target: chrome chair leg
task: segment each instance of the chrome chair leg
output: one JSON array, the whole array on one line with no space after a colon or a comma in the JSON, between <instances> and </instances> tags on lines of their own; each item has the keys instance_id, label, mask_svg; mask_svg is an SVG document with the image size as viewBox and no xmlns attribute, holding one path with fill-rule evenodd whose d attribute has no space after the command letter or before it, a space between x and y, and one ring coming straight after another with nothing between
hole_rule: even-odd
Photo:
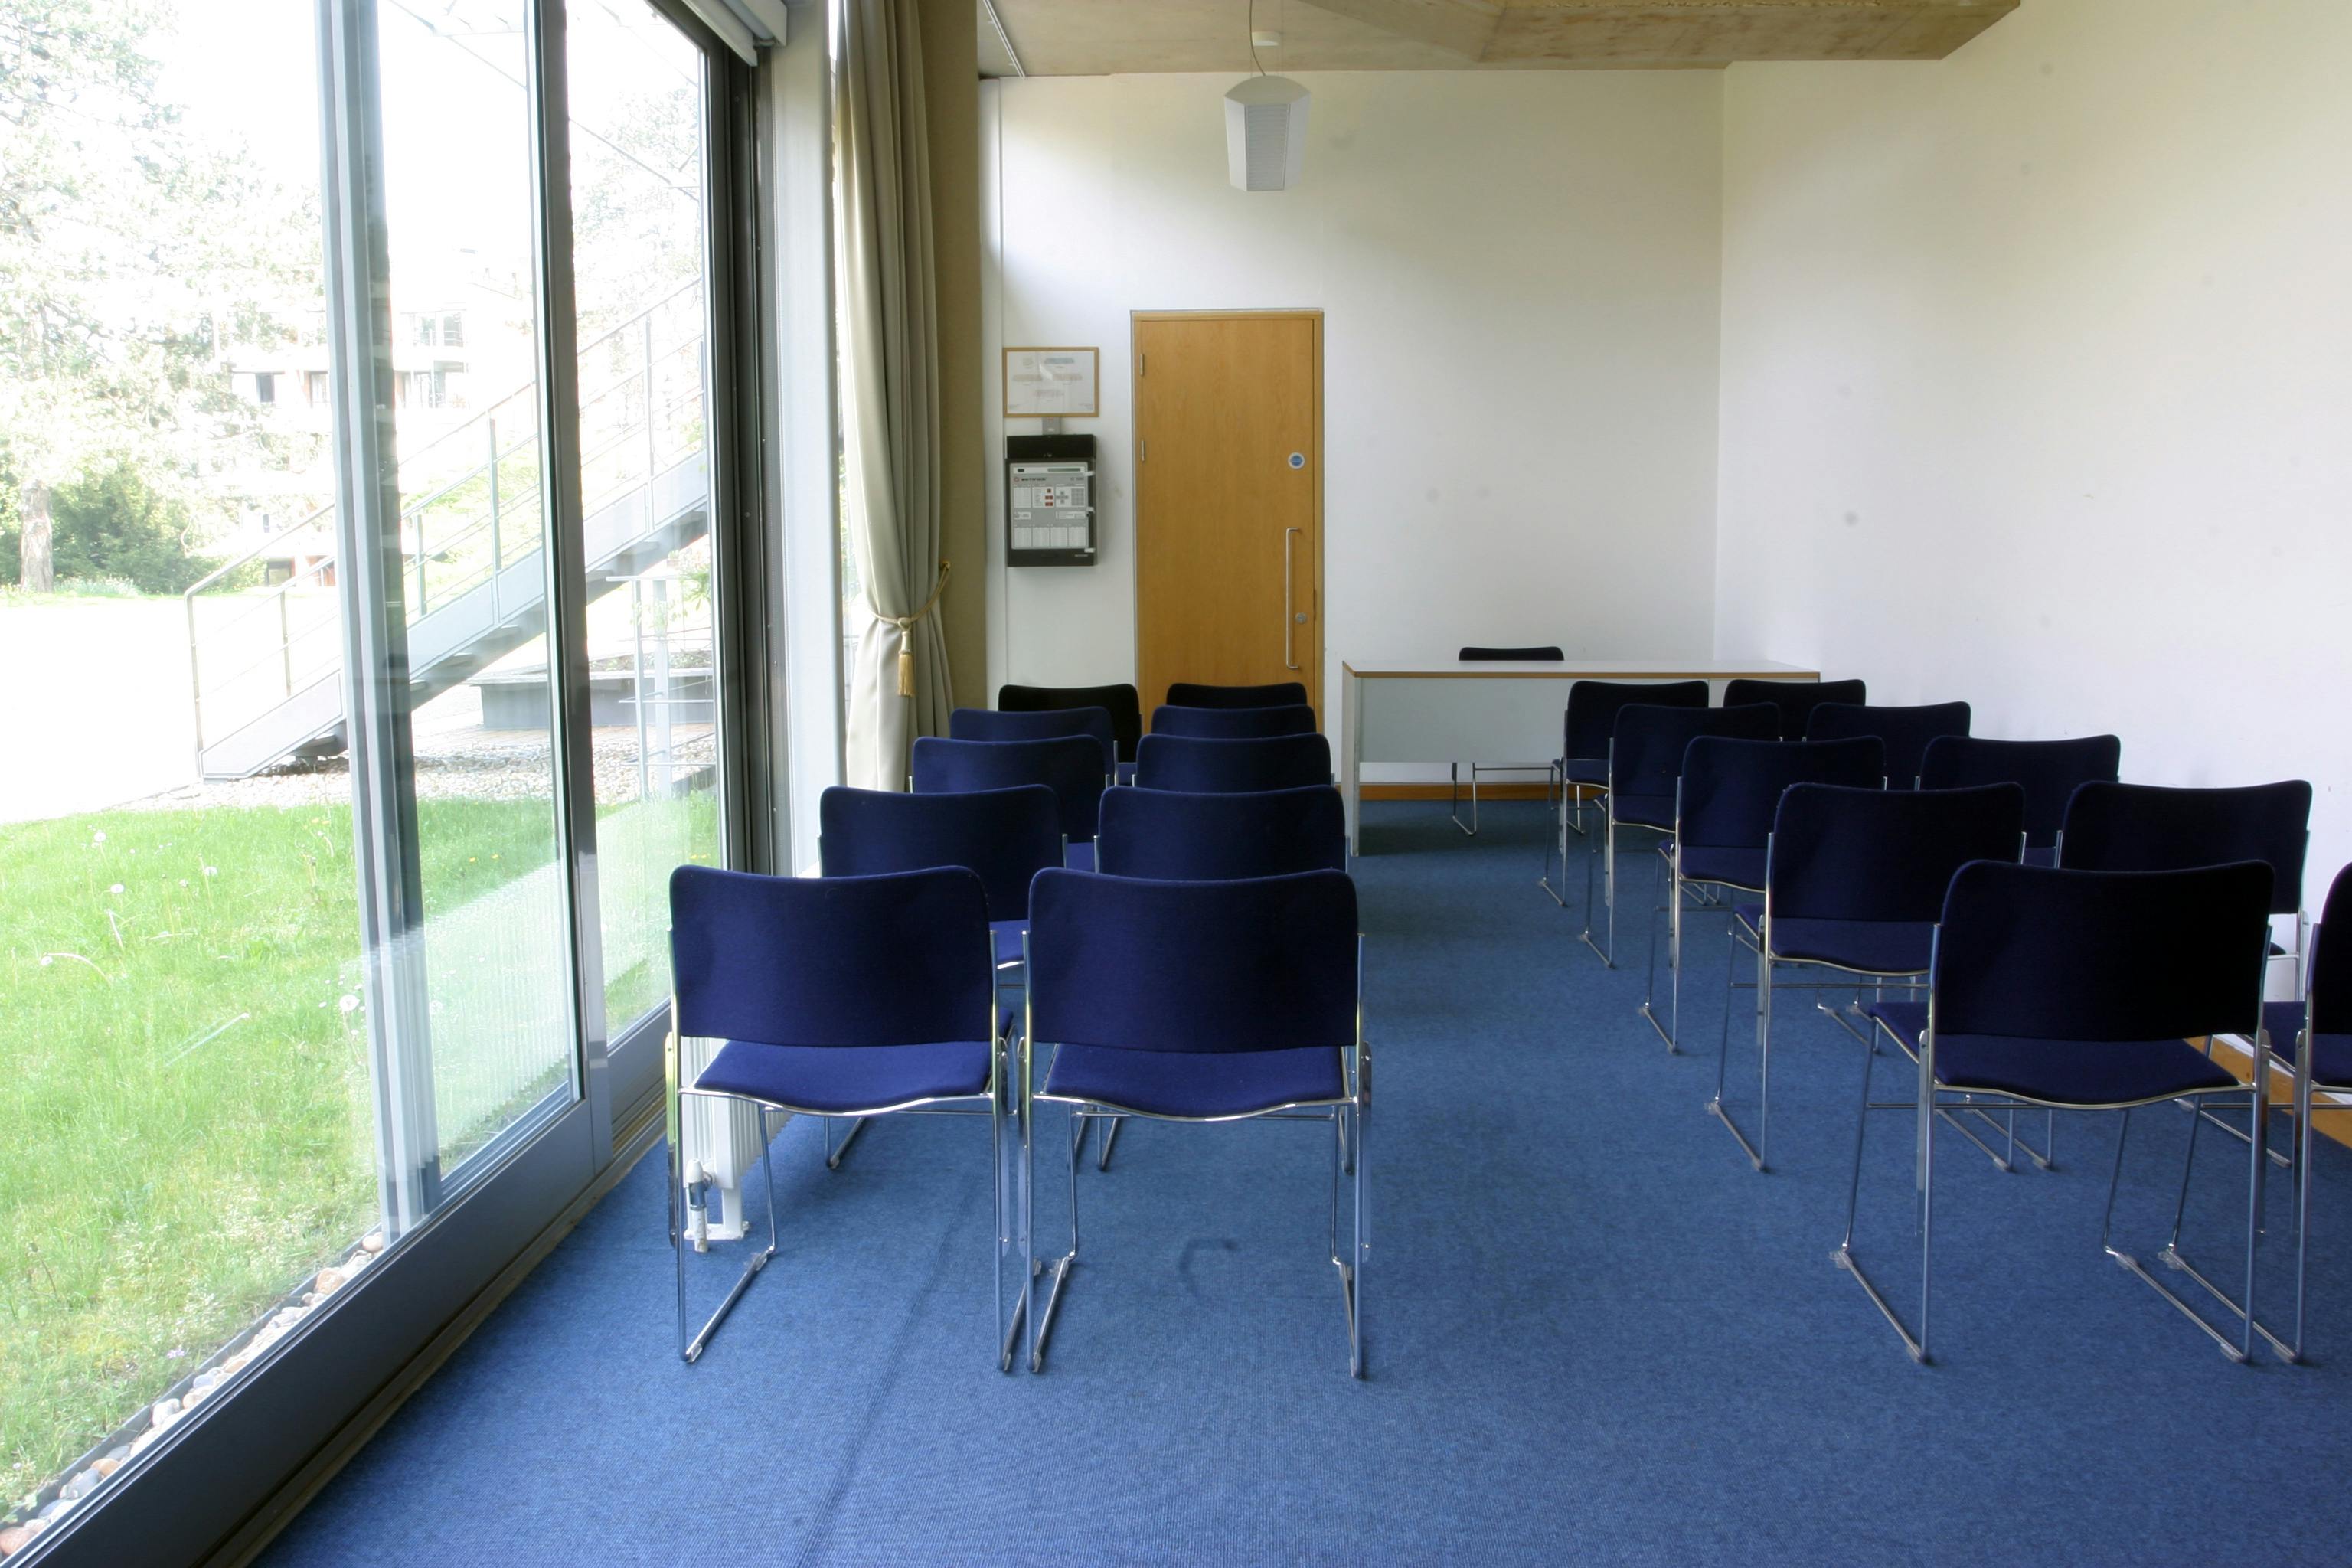
<instances>
[{"instance_id":1,"label":"chrome chair leg","mask_svg":"<svg viewBox=\"0 0 2352 1568\"><path fill-rule=\"evenodd\" d=\"M1731 950L1727 965L1725 1016L1719 1042L1718 1078L1715 1094L1706 1108L1724 1124L1759 1174L1769 1170L1764 1150L1769 1126L1769 967L1759 938L1756 949L1758 962L1757 997L1757 1025L1759 1047L1759 1085L1763 1116L1757 1139L1752 1143L1730 1115L1724 1099L1727 1072L1727 1042L1733 985L1730 973L1736 969L1740 943L1736 928L1729 937Z\"/></svg>"},{"instance_id":2,"label":"chrome chair leg","mask_svg":"<svg viewBox=\"0 0 2352 1568\"><path fill-rule=\"evenodd\" d=\"M1114 1146L1127 1118L1114 1116L1108 1119L1108 1124L1098 1137L1096 1163L1098 1173L1107 1171Z\"/></svg>"},{"instance_id":3,"label":"chrome chair leg","mask_svg":"<svg viewBox=\"0 0 2352 1568\"><path fill-rule=\"evenodd\" d=\"M1330 1259L1338 1272L1349 1339L1349 1369L1351 1376L1361 1380L1366 1374L1361 1310L1362 1269L1370 1248L1367 1167L1363 1152L1363 1129L1369 1097L1360 1075L1353 1112L1354 1138L1347 1137L1349 1106L1333 1106L1334 1142L1330 1204ZM1352 1235L1349 1256L1342 1258L1339 1243L1339 1190L1342 1173L1352 1178Z\"/></svg>"},{"instance_id":4,"label":"chrome chair leg","mask_svg":"<svg viewBox=\"0 0 2352 1568\"><path fill-rule=\"evenodd\" d=\"M850 1128L837 1148L832 1143L832 1126L836 1118L825 1117L821 1119L824 1140L824 1163L828 1170L837 1171L852 1144L862 1131L870 1119L861 1116L849 1118Z\"/></svg>"},{"instance_id":5,"label":"chrome chair leg","mask_svg":"<svg viewBox=\"0 0 2352 1568\"><path fill-rule=\"evenodd\" d=\"M1588 857L1585 905L1586 912L1584 928L1580 933L1580 941L1591 949L1607 968L1616 968L1613 958L1616 853L1615 848L1616 826L1612 811L1605 816L1599 856L1602 862L1603 900L1608 908L1608 945L1605 949L1594 942L1592 933L1593 886L1592 857Z\"/></svg>"},{"instance_id":6,"label":"chrome chair leg","mask_svg":"<svg viewBox=\"0 0 2352 1568\"><path fill-rule=\"evenodd\" d=\"M1562 910L1566 908L1565 900L1549 881L1555 850L1559 861L1563 885L1565 881L1568 829L1567 784L1563 771L1557 765L1553 765L1547 782L1547 801L1551 809L1551 825L1547 838L1538 885Z\"/></svg>"},{"instance_id":7,"label":"chrome chair leg","mask_svg":"<svg viewBox=\"0 0 2352 1568\"><path fill-rule=\"evenodd\" d=\"M1011 1373L1022 1334L1028 1300L1029 1275L1023 1270L1009 1319L1005 1308L1004 1271L1009 1260L1027 1258L1026 1237L1013 1234L1016 1225L1025 1225L1018 1198L1018 1179L1009 1154L1006 1128L1011 1062L1009 1050L1000 1044L995 1081L998 1088L990 1103L995 1231L995 1253L992 1278L995 1316L992 1325L1000 1373Z\"/></svg>"},{"instance_id":8,"label":"chrome chair leg","mask_svg":"<svg viewBox=\"0 0 2352 1568\"><path fill-rule=\"evenodd\" d=\"M1851 1276L1897 1334L1915 1361L1924 1364L1927 1358L1923 1340L1915 1338L1890 1302L1865 1272L1853 1249L1868 1115L1874 1107L1869 1097L1877 1052L1864 1053L1864 1068L1843 1237L1832 1255L1832 1263ZM1923 1236L1923 1258L1926 1243Z\"/></svg>"},{"instance_id":9,"label":"chrome chair leg","mask_svg":"<svg viewBox=\"0 0 2352 1568\"><path fill-rule=\"evenodd\" d=\"M1082 1127L1075 1128L1067 1142L1067 1185L1070 1222L1070 1244L1067 1251L1051 1263L1052 1277L1044 1305L1037 1314L1030 1351L1029 1365L1032 1373L1042 1372L1050 1332L1062 1296L1079 1250L1079 1221L1077 1172L1077 1152L1085 1134ZM1089 1114L1084 1106L1072 1106L1070 1114L1074 1122L1082 1122Z\"/></svg>"},{"instance_id":10,"label":"chrome chair leg","mask_svg":"<svg viewBox=\"0 0 2352 1568\"><path fill-rule=\"evenodd\" d=\"M767 1107L757 1107L762 1146L761 1157L768 1201L770 1238L765 1248L753 1254L716 1310L698 1329L689 1331L687 1307L686 1255L692 1244L687 1233L686 1211L697 1206L709 1185L698 1170L681 1172L681 1141L675 1135L682 1123L682 1099L676 1087L675 1052L672 1048L672 1131L669 1156L678 1342L681 1359L689 1364L698 1360L716 1332L778 1249L777 1205Z\"/></svg>"},{"instance_id":11,"label":"chrome chair leg","mask_svg":"<svg viewBox=\"0 0 2352 1568\"><path fill-rule=\"evenodd\" d=\"M1449 815L1454 824L1467 837L1476 837L1476 783L1475 763L1471 788L1472 821L1466 825L1460 820L1460 794L1459 762L1449 763L1450 795Z\"/></svg>"},{"instance_id":12,"label":"chrome chair leg","mask_svg":"<svg viewBox=\"0 0 2352 1568\"><path fill-rule=\"evenodd\" d=\"M2266 1152L2261 1133L2250 1139L2244 1296L2242 1302L2232 1300L2199 1271L2190 1267L2169 1242L2158 1258L2169 1267L2186 1273L2218 1300L2240 1322L2237 1342L2147 1268L2136 1257L2116 1246L2112 1239L2112 1216L2128 1132L2130 1110L2125 1111L2102 1232L2102 1249L2120 1266L2156 1292L2206 1333L2227 1358L2243 1365L2251 1361L2254 1337L2258 1331L2284 1355L2289 1348L2261 1326L2255 1316L2255 1258L2260 1232L2260 1205ZM2248 1101L2250 1111L2258 1111L2266 1092L2262 1064L2258 1058L2254 1089ZM2265 1119L2255 1113L2252 1125L2262 1129ZM2202 1121L2202 1104L2194 1107Z\"/></svg>"}]
</instances>

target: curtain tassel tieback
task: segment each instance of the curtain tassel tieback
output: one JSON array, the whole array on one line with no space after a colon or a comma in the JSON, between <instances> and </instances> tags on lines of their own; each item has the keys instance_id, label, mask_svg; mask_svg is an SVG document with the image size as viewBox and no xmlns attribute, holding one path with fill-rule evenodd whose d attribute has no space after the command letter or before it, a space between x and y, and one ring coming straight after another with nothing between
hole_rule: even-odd
<instances>
[{"instance_id":1,"label":"curtain tassel tieback","mask_svg":"<svg viewBox=\"0 0 2352 1568\"><path fill-rule=\"evenodd\" d=\"M942 559L933 590L921 607L910 615L895 616L875 612L875 618L896 626L902 633L902 642L897 661L898 694L904 699L915 696L915 659L912 650L911 634L914 627L937 606L950 577L951 563Z\"/></svg>"}]
</instances>

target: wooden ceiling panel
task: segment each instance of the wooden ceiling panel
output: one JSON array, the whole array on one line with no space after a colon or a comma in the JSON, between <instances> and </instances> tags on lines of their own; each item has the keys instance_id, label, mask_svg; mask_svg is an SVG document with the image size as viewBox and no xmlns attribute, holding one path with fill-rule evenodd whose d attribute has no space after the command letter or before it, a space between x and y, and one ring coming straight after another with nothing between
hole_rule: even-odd
<instances>
[{"instance_id":1,"label":"wooden ceiling panel","mask_svg":"<svg viewBox=\"0 0 2352 1568\"><path fill-rule=\"evenodd\" d=\"M1746 60L1937 59L1957 49L2015 8L2018 0L1286 0L1258 6L1258 25L1282 28L1283 45L1263 60L1271 70L1714 68ZM1246 5L1233 0L992 0L1028 75L1251 70Z\"/></svg>"}]
</instances>

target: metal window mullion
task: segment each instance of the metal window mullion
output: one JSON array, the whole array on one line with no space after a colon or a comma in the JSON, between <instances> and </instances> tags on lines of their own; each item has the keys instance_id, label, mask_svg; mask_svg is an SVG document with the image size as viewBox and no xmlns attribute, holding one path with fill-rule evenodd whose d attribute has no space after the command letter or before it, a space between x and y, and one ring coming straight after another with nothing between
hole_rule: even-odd
<instances>
[{"instance_id":1,"label":"metal window mullion","mask_svg":"<svg viewBox=\"0 0 2352 1568\"><path fill-rule=\"evenodd\" d=\"M550 703L559 851L565 868L570 1002L597 1169L612 1159L612 1114L598 889L593 738L587 636L586 569L579 416L576 306L570 174L565 0L529 0L526 11L529 101L533 143L532 213L539 331L539 410L542 445L541 505L545 540L548 665L554 686Z\"/></svg>"},{"instance_id":2,"label":"metal window mullion","mask_svg":"<svg viewBox=\"0 0 2352 1568\"><path fill-rule=\"evenodd\" d=\"M423 889L415 790L395 430L390 290L375 0L317 0L321 105L324 281L334 387L338 584L341 603L345 723L353 784L353 826L371 1072L375 1105L384 1220L394 1236L411 1228L438 1204L440 1177L431 1035L425 969Z\"/></svg>"}]
</instances>

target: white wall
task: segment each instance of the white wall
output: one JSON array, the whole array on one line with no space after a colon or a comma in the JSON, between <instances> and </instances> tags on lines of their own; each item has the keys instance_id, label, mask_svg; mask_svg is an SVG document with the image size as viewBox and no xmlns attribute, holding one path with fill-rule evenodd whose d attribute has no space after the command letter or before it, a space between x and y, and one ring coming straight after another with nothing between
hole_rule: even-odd
<instances>
[{"instance_id":1,"label":"white wall","mask_svg":"<svg viewBox=\"0 0 2352 1568\"><path fill-rule=\"evenodd\" d=\"M2126 777L2158 783L2242 783L2299 775L2317 785L2310 899L2352 848L2352 196L2351 6L2339 0L2032 0L1945 63L1735 67L1726 85L1721 499L1716 644L1866 677L1877 700L1971 700L1979 732L2023 738L2110 730L2123 736Z\"/></svg>"},{"instance_id":2,"label":"white wall","mask_svg":"<svg viewBox=\"0 0 2352 1568\"><path fill-rule=\"evenodd\" d=\"M1129 310L1319 306L1325 312L1327 704L1336 721L1339 660L1449 657L1461 643L1561 643L1572 655L1702 657L1711 639L1720 237L1719 73L1331 73L1302 77L1313 94L1304 184L1294 192L1244 194L1227 185L1221 100L1232 76L1042 79L992 84L982 101L991 457L991 679L1059 684L1134 679ZM1103 416L1069 424L1099 440L1101 563L1090 569L1004 569L999 351L1006 343L1100 346Z\"/></svg>"}]
</instances>

